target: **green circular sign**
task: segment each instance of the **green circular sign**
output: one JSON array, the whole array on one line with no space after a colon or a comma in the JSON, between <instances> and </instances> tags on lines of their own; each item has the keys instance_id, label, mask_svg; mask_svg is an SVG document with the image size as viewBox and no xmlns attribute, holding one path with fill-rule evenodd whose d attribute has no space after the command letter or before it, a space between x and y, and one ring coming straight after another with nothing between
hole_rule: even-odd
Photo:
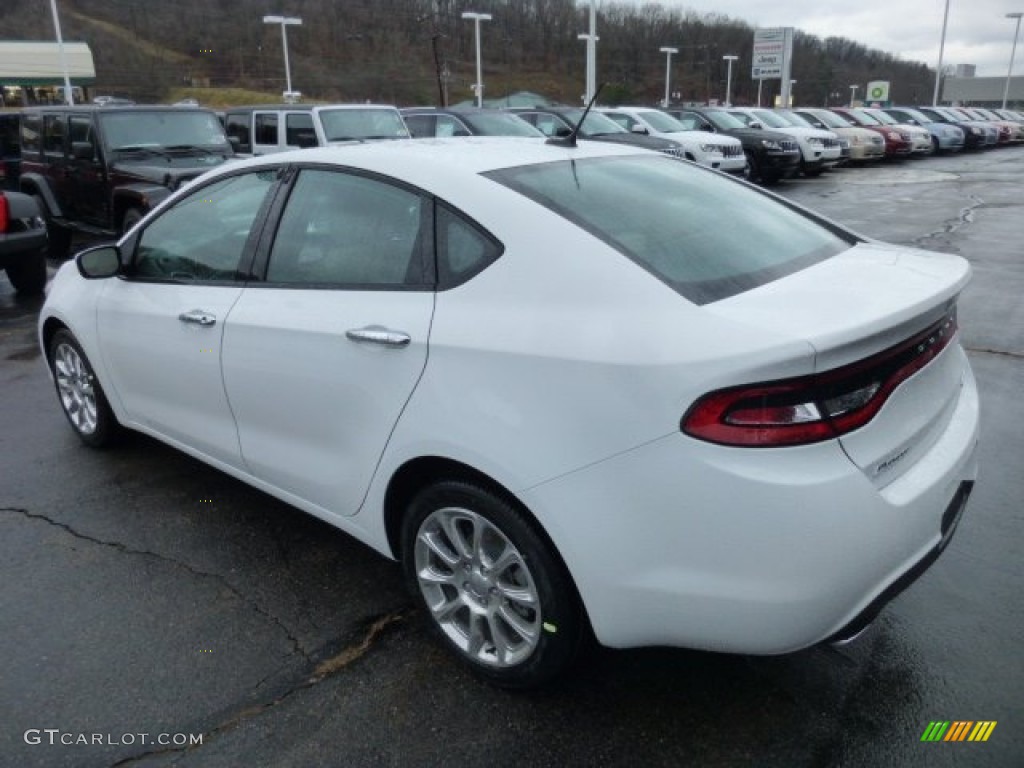
<instances>
[{"instance_id":1,"label":"green circular sign","mask_svg":"<svg viewBox=\"0 0 1024 768\"><path fill-rule=\"evenodd\" d=\"M870 94L871 98L876 99L881 98L884 94L884 88L876 86L872 89Z\"/></svg>"}]
</instances>

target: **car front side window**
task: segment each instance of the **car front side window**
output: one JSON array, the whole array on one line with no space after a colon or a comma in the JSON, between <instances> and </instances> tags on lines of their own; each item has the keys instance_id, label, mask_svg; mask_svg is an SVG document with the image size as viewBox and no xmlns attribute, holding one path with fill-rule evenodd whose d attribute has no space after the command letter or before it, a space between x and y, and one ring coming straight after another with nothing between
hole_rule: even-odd
<instances>
[{"instance_id":1,"label":"car front side window","mask_svg":"<svg viewBox=\"0 0 1024 768\"><path fill-rule=\"evenodd\" d=\"M134 278L177 281L232 282L241 279L240 263L269 190L276 181L277 169L273 168L232 176L201 188L179 201L146 226L140 237L129 273Z\"/></svg>"},{"instance_id":2,"label":"car front side window","mask_svg":"<svg viewBox=\"0 0 1024 768\"><path fill-rule=\"evenodd\" d=\"M428 208L425 198L410 190L368 176L310 168L300 172L285 208L271 250L266 278L268 283L296 286L339 286L359 288L378 288L425 285L428 281L425 256L424 215Z\"/></svg>"}]
</instances>

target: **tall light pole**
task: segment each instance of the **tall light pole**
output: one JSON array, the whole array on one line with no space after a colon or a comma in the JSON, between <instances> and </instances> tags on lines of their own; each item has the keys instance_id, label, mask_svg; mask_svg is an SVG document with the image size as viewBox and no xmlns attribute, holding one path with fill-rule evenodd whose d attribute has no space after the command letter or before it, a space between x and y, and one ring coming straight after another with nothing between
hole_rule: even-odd
<instances>
[{"instance_id":1,"label":"tall light pole","mask_svg":"<svg viewBox=\"0 0 1024 768\"><path fill-rule=\"evenodd\" d=\"M72 106L74 102L66 56L56 3L56 0L51 0L51 7L58 46L60 64L63 75L65 87L65 101L67 105Z\"/></svg>"},{"instance_id":2,"label":"tall light pole","mask_svg":"<svg viewBox=\"0 0 1024 768\"><path fill-rule=\"evenodd\" d=\"M943 57L949 10L949 0L946 0L940 42L939 56L938 61L935 84L933 94L933 101L932 106L938 106L940 83L942 75Z\"/></svg>"},{"instance_id":3,"label":"tall light pole","mask_svg":"<svg viewBox=\"0 0 1024 768\"><path fill-rule=\"evenodd\" d=\"M263 22L267 24L279 24L281 28L286 78L286 90L283 97L287 100L295 97L292 87L290 72L289 54L286 27L293 25L302 25L302 19L294 17L287 17L279 15L267 15L263 17Z\"/></svg>"},{"instance_id":4,"label":"tall light pole","mask_svg":"<svg viewBox=\"0 0 1024 768\"><path fill-rule=\"evenodd\" d=\"M1024 13L1018 12L1006 14L1006 18L1016 18L1016 26L1013 45L1011 53L1010 61L1002 102L1002 109L1006 109L1015 55L1015 51L1019 34L1021 23L1021 19Z\"/></svg>"},{"instance_id":5,"label":"tall light pole","mask_svg":"<svg viewBox=\"0 0 1024 768\"><path fill-rule=\"evenodd\" d=\"M723 55L723 60L727 61L727 81L725 97L725 106L727 107L731 106L731 80L732 62L738 60L739 57L735 55Z\"/></svg>"},{"instance_id":6,"label":"tall light pole","mask_svg":"<svg viewBox=\"0 0 1024 768\"><path fill-rule=\"evenodd\" d=\"M793 86L798 83L796 79L792 79L788 82L790 83L789 98L789 103L783 104L783 108L791 108L795 102L795 98L793 94Z\"/></svg>"},{"instance_id":7,"label":"tall light pole","mask_svg":"<svg viewBox=\"0 0 1024 768\"><path fill-rule=\"evenodd\" d=\"M661 47L659 51L666 54L666 66L665 89L665 94L663 102L663 107L668 108L670 101L670 87L671 65L671 56L678 53L678 49L673 47Z\"/></svg>"},{"instance_id":8,"label":"tall light pole","mask_svg":"<svg viewBox=\"0 0 1024 768\"><path fill-rule=\"evenodd\" d=\"M588 105L593 98L596 88L596 44L600 38L596 35L596 15L595 0L591 0L589 10L589 32L585 34L579 34L578 39L586 41L586 77L584 101Z\"/></svg>"},{"instance_id":9,"label":"tall light pole","mask_svg":"<svg viewBox=\"0 0 1024 768\"><path fill-rule=\"evenodd\" d=\"M482 80L481 45L480 34L481 30L480 25L480 21L489 21L493 18L491 14L471 12L468 11L461 14L462 19L474 20L475 30L476 72L476 82L475 87L477 107L482 108L483 85Z\"/></svg>"},{"instance_id":10,"label":"tall light pole","mask_svg":"<svg viewBox=\"0 0 1024 768\"><path fill-rule=\"evenodd\" d=\"M855 104L855 96L856 92L859 87L858 85L850 85L849 87L851 92L850 103L850 108L853 108Z\"/></svg>"}]
</instances>

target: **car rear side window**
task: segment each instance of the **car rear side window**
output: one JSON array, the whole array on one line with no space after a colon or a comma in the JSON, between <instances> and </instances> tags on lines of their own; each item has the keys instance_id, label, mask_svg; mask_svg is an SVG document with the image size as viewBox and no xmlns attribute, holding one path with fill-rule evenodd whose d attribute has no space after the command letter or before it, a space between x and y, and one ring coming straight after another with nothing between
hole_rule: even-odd
<instances>
[{"instance_id":1,"label":"car rear side window","mask_svg":"<svg viewBox=\"0 0 1024 768\"><path fill-rule=\"evenodd\" d=\"M51 154L63 154L66 129L66 117L62 114L57 115L46 115L44 119L44 128L43 147L44 153Z\"/></svg>"},{"instance_id":2,"label":"car rear side window","mask_svg":"<svg viewBox=\"0 0 1024 768\"><path fill-rule=\"evenodd\" d=\"M406 286L423 286L426 282L424 215L427 208L423 197L407 189L359 174L305 168L300 173L291 192L274 239L266 278L268 283L314 287L325 286L380 288Z\"/></svg>"},{"instance_id":3,"label":"car rear side window","mask_svg":"<svg viewBox=\"0 0 1024 768\"><path fill-rule=\"evenodd\" d=\"M436 220L437 255L439 289L443 290L461 284L477 274L497 259L503 251L501 244L489 234L445 205L439 203L437 207Z\"/></svg>"},{"instance_id":4,"label":"car rear side window","mask_svg":"<svg viewBox=\"0 0 1024 768\"><path fill-rule=\"evenodd\" d=\"M552 210L613 247L697 305L716 301L757 287L835 255L856 242L852 235L846 237L805 215L747 186L670 158L631 156L572 160L503 169L485 175Z\"/></svg>"},{"instance_id":5,"label":"car rear side window","mask_svg":"<svg viewBox=\"0 0 1024 768\"><path fill-rule=\"evenodd\" d=\"M38 114L34 115L27 114L22 117L20 131L22 152L35 154L39 151L41 144L41 119Z\"/></svg>"},{"instance_id":6,"label":"car rear side window","mask_svg":"<svg viewBox=\"0 0 1024 768\"><path fill-rule=\"evenodd\" d=\"M275 113L256 113L254 120L254 143L260 145L271 145L276 146L278 143L278 115Z\"/></svg>"}]
</instances>

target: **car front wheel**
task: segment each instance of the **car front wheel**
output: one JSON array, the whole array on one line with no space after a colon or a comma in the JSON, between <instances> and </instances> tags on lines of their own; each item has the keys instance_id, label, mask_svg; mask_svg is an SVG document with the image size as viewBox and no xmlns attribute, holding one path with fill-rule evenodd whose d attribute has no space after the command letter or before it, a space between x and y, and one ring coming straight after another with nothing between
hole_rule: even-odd
<instances>
[{"instance_id":1,"label":"car front wheel","mask_svg":"<svg viewBox=\"0 0 1024 768\"><path fill-rule=\"evenodd\" d=\"M8 278L17 292L24 295L37 295L43 293L47 278L47 267L45 255L41 250L39 253L16 264L9 265L6 270Z\"/></svg>"},{"instance_id":2,"label":"car front wheel","mask_svg":"<svg viewBox=\"0 0 1024 768\"><path fill-rule=\"evenodd\" d=\"M119 426L104 393L84 352L74 336L65 328L54 334L49 346L49 361L61 407L74 430L85 443L94 447L102 447L110 443L117 434Z\"/></svg>"},{"instance_id":3,"label":"car front wheel","mask_svg":"<svg viewBox=\"0 0 1024 768\"><path fill-rule=\"evenodd\" d=\"M403 530L403 563L411 590L422 600L432 626L452 650L477 673L497 685L512 688L534 687L550 680L568 667L580 647L585 621L573 584L560 560L521 510L501 496L475 484L447 480L427 487L415 497L405 518Z\"/></svg>"}]
</instances>

